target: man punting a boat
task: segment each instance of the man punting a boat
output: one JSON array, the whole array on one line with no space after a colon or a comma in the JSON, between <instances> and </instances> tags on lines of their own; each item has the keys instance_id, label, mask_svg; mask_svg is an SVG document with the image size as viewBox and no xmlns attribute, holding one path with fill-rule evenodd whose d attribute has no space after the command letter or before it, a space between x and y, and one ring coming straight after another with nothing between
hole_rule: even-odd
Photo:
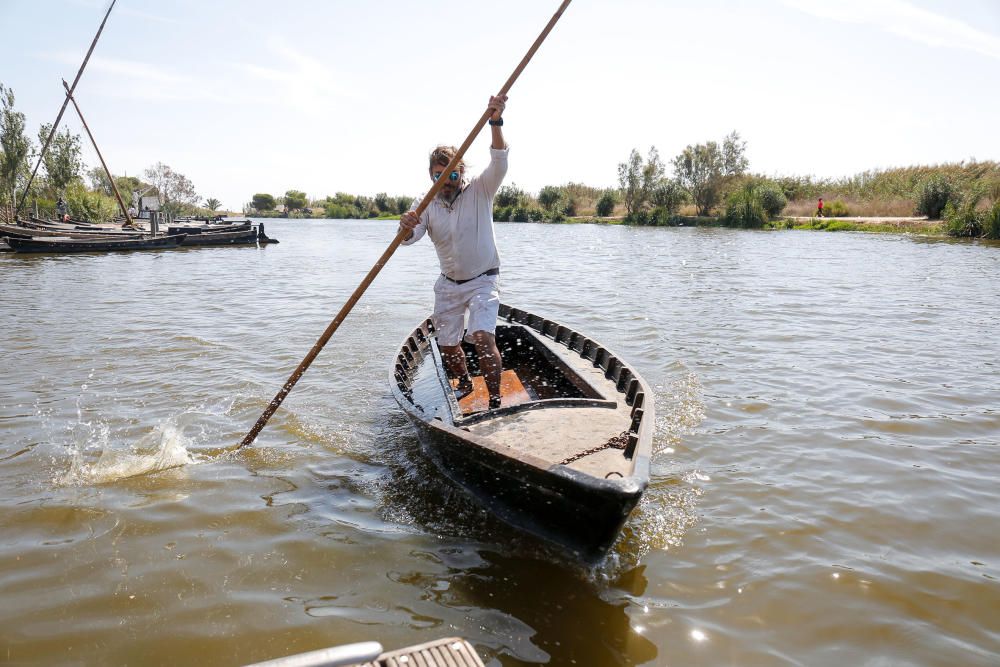
<instances>
[{"instance_id":1,"label":"man punting a boat","mask_svg":"<svg viewBox=\"0 0 1000 667\"><path fill-rule=\"evenodd\" d=\"M498 287L500 260L495 240L492 211L494 198L507 171L508 148L502 133L502 115L507 97L491 97L488 106L493 112L489 121L492 134L490 163L478 177L466 178L464 161L460 162L456 170L446 175L445 168L458 151L455 147L439 146L429 156L429 175L432 180L446 179L445 185L418 218L415 212L417 198L412 209L401 216L400 227L411 232L402 245L411 245L427 233L434 244L442 271L434 286L435 300L433 320L444 362L452 376L460 380L455 394L460 398L473 391L473 385L461 346L466 311L469 315L466 340L475 345L482 373L489 393L489 408L494 409L501 406L500 382L502 363L495 339L496 322L500 303Z\"/></svg>"}]
</instances>

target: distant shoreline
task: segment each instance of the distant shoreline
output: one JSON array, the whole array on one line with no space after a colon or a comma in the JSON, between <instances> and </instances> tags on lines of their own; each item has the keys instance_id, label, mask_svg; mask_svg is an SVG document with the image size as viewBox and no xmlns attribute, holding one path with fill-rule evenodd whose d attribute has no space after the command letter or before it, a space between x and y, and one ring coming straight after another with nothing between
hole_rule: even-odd
<instances>
[{"instance_id":1,"label":"distant shoreline","mask_svg":"<svg viewBox=\"0 0 1000 667\"><path fill-rule=\"evenodd\" d=\"M764 230L782 229L808 231L860 231L870 233L910 233L931 236L947 236L944 230L942 221L929 219L921 216L848 216L842 217L782 216L765 225ZM541 224L573 224L626 225L623 216L598 217L594 216L575 216L565 218L559 221L532 221ZM721 217L677 216L675 224L660 226L687 227L726 227ZM297 217L281 218L250 215L264 219L279 220L341 220L337 218L317 218ZM342 220L395 221L400 216L382 216L375 218L346 218ZM517 221L503 224L522 224Z\"/></svg>"}]
</instances>

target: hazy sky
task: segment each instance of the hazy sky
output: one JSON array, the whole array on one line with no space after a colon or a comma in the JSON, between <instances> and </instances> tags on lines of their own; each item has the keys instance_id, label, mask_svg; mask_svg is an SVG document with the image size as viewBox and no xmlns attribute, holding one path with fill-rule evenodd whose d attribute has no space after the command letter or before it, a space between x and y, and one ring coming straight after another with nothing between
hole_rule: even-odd
<instances>
[{"instance_id":1,"label":"hazy sky","mask_svg":"<svg viewBox=\"0 0 1000 667\"><path fill-rule=\"evenodd\" d=\"M508 180L530 191L573 181L601 187L616 185L617 167L635 147L646 153L652 144L667 161L687 145L720 139L734 129L745 139L752 172L840 177L873 168L1000 157L1000 0L575 0L512 90L504 126L511 149ZM316 199L333 193L417 195L427 189L426 155L436 143L460 144L558 6L557 0L350 0L158 0L119 0L75 96L114 173L137 175L159 160L190 177L200 194L238 210L257 191L279 195L294 187ZM12 88L33 136L42 122L52 122L63 100L60 78L72 81L108 4L107 0L0 0L0 82ZM467 154L473 168L487 161L488 132L484 132ZM71 109L64 118L73 132L83 132ZM96 166L94 151L85 143L85 161Z\"/></svg>"}]
</instances>

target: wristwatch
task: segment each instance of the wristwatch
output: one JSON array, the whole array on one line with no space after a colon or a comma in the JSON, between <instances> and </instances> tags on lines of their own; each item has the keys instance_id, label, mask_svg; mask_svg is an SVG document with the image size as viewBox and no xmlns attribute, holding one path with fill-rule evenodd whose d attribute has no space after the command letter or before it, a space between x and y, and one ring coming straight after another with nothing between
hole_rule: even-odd
<instances>
[{"instance_id":1,"label":"wristwatch","mask_svg":"<svg viewBox=\"0 0 1000 667\"><path fill-rule=\"evenodd\" d=\"M494 126L503 126L504 123L503 118L500 118L496 120L491 119L488 121L489 125Z\"/></svg>"}]
</instances>

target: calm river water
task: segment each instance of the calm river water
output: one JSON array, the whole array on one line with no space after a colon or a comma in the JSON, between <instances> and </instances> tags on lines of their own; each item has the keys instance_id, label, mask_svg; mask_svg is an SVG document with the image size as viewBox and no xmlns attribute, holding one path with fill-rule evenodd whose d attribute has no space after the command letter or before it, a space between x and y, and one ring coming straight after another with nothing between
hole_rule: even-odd
<instances>
[{"instance_id":1,"label":"calm river water","mask_svg":"<svg viewBox=\"0 0 1000 667\"><path fill-rule=\"evenodd\" d=\"M617 351L654 386L657 420L652 483L612 554L597 567L584 567L505 527L452 488L425 457L388 388L389 363L403 338L430 310L437 261L429 241L399 250L251 448L226 454L242 437L393 237L395 222L267 222L277 246L69 256L0 256L0 663L27 665L238 665L347 642L377 639L388 649L458 634L471 640L490 665L998 665L1000 655L1000 247L890 235L500 224L504 301L568 324Z\"/></svg>"}]
</instances>

